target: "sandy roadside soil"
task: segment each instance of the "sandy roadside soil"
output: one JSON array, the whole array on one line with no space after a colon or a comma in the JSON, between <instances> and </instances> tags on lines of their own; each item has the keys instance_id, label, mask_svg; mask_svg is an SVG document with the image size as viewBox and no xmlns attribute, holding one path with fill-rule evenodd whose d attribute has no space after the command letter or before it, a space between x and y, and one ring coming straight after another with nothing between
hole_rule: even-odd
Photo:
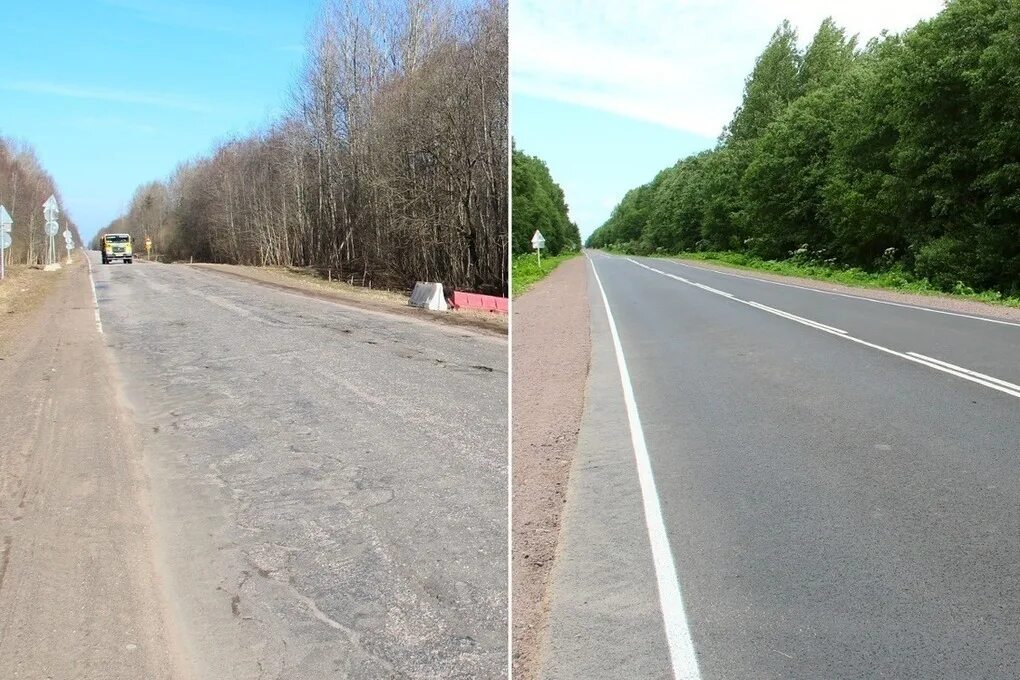
<instances>
[{"instance_id":1,"label":"sandy roadside soil","mask_svg":"<svg viewBox=\"0 0 1020 680\"><path fill-rule=\"evenodd\" d=\"M46 272L40 267L31 267L23 265L7 266L4 280L0 282L0 350L22 329L27 319L43 302L58 282L64 279L62 271L54 272Z\"/></svg>"},{"instance_id":2,"label":"sandy roadside soil","mask_svg":"<svg viewBox=\"0 0 1020 680\"><path fill-rule=\"evenodd\" d=\"M474 310L451 310L445 313L431 312L411 307L407 303L407 296L390 291L369 289L338 282L329 282L280 267L260 267L197 263L190 266L246 279L277 288L333 301L357 308L413 317L432 322L471 328L498 335L507 335L509 327L508 315Z\"/></svg>"},{"instance_id":3,"label":"sandy roadside soil","mask_svg":"<svg viewBox=\"0 0 1020 680\"><path fill-rule=\"evenodd\" d=\"M512 393L513 427L513 528L512 586L513 628L513 678L520 679L537 677L539 644L545 621L546 588L555 554L570 467L576 448L590 358L589 308L587 290L587 258L579 257L563 262L555 271L513 302Z\"/></svg>"},{"instance_id":4,"label":"sandy roadside soil","mask_svg":"<svg viewBox=\"0 0 1020 680\"><path fill-rule=\"evenodd\" d=\"M721 263L675 258L670 258L684 264L705 269L801 286L821 290L891 302L922 306L963 314L971 314L1012 321L1020 321L1020 308L985 303L979 301L947 296L910 293L884 289L852 286L824 281L731 267Z\"/></svg>"},{"instance_id":5,"label":"sandy roadside soil","mask_svg":"<svg viewBox=\"0 0 1020 680\"><path fill-rule=\"evenodd\" d=\"M178 650L155 563L147 482L132 428L123 413L110 356L96 327L92 294L83 257L51 281L52 289L33 312L25 308L11 316L19 323L4 325L9 336L0 349L0 526L0 678L170 679L188 677L188 670Z\"/></svg>"}]
</instances>

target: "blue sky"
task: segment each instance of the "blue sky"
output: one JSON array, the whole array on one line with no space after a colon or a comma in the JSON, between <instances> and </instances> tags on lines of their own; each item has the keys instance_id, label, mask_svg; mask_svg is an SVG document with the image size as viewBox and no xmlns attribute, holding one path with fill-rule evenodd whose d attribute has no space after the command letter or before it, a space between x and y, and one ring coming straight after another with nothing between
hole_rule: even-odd
<instances>
[{"instance_id":1,"label":"blue sky","mask_svg":"<svg viewBox=\"0 0 1020 680\"><path fill-rule=\"evenodd\" d=\"M514 137L518 150L541 157L549 166L551 174L564 190L573 220L581 226L583 236L602 223L625 191L650 180L657 170L673 164L680 157L714 145L714 139L697 134L589 107L518 93L513 95L513 117Z\"/></svg>"},{"instance_id":2,"label":"blue sky","mask_svg":"<svg viewBox=\"0 0 1020 680\"><path fill-rule=\"evenodd\" d=\"M775 28L786 17L798 30L802 45L809 40L827 15L865 41L886 29L899 32L940 11L943 0L663 0L627 3L604 0L510 0L512 128L519 149L544 159L565 193L572 215L585 237L602 224L626 191L651 179L659 170L690 154L710 147L740 102L744 80Z\"/></svg>"},{"instance_id":3,"label":"blue sky","mask_svg":"<svg viewBox=\"0 0 1020 680\"><path fill-rule=\"evenodd\" d=\"M37 2L4 3L0 59L0 135L31 143L61 189L66 205L87 239L125 209L137 184L168 176L179 162L208 152L217 141L258 128L282 113L288 102L288 93L301 67L306 33L319 9L319 0L48 0Z\"/></svg>"}]
</instances>

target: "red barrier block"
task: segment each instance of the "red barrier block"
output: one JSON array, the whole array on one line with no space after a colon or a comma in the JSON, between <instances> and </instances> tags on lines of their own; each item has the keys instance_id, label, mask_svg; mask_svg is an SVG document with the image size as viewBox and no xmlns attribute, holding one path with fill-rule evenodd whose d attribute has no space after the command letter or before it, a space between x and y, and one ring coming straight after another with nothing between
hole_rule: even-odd
<instances>
[{"instance_id":1,"label":"red barrier block","mask_svg":"<svg viewBox=\"0 0 1020 680\"><path fill-rule=\"evenodd\" d=\"M453 291L452 304L454 308L478 309L483 310L502 313L508 313L509 309L509 298L471 293L459 291Z\"/></svg>"}]
</instances>

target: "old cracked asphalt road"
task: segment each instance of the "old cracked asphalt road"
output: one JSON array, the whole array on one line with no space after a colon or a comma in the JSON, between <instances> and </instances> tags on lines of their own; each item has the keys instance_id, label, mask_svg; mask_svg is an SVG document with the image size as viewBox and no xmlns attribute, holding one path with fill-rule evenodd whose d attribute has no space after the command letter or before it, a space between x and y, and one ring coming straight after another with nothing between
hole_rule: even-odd
<instances>
[{"instance_id":1,"label":"old cracked asphalt road","mask_svg":"<svg viewBox=\"0 0 1020 680\"><path fill-rule=\"evenodd\" d=\"M83 566L57 570L65 580L36 586L35 598L47 610L35 616L29 604L11 605L10 575L23 560L28 573L42 556L22 552L15 533L6 582L0 590L0 668L9 668L12 649L76 670L53 677L368 678L504 677L506 666L506 441L507 347L506 339L345 307L182 266L145 264L102 266L92 260L103 334L96 331L85 272L52 314L74 314L78 325L66 329L63 348L78 360L100 362L87 374L100 384L64 381L77 396L61 413L44 413L45 428L62 436L61 457L77 462L71 491L46 479L64 477L42 448L31 451L43 471L34 478L56 507L79 486L90 502L74 505L73 523L62 532L92 547L100 589L79 591ZM92 649L89 635L69 621L45 651L33 648L38 638L15 633L26 621L43 629L58 620L57 598L69 598L74 620L91 621L110 648ZM120 430L95 429L71 415L85 403L97 417L118 404ZM52 506L42 528L51 553L62 549L61 523ZM126 643L154 659L129 668L122 663ZM134 618L150 624L141 642L120 630ZM110 533L114 515L123 524L105 544L80 538L82 533ZM91 609L96 601L108 602L113 614ZM102 497L89 489L111 486L120 485ZM124 479L106 477L122 467ZM121 563L120 548L135 562ZM96 662L81 666L75 654Z\"/></svg>"},{"instance_id":2,"label":"old cracked asphalt road","mask_svg":"<svg viewBox=\"0 0 1020 680\"><path fill-rule=\"evenodd\" d=\"M558 558L552 574L549 617L542 657L543 678L1020 678L1020 387L1020 324L956 315L797 288L664 260L589 254L592 360L577 456L573 465ZM629 410L601 286L612 314L634 394ZM644 448L651 485L638 477Z\"/></svg>"}]
</instances>

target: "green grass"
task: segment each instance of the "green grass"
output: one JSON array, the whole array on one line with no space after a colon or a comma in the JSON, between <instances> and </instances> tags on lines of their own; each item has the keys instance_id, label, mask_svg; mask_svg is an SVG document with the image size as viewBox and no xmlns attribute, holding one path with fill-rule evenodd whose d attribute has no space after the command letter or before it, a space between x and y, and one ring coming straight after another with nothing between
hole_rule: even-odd
<instances>
[{"instance_id":1,"label":"green grass","mask_svg":"<svg viewBox=\"0 0 1020 680\"><path fill-rule=\"evenodd\" d=\"M845 268L787 260L764 260L739 252L722 251L718 252L689 252L672 255L656 254L650 256L671 259L685 259L721 263L734 268L769 272L784 275L831 282L857 287L886 289L927 295L955 297L1020 308L1020 298L1004 296L997 291L976 291L960 283L952 292L944 291L931 284L927 279L919 279L897 268L881 272L869 272L853 267Z\"/></svg>"},{"instance_id":2,"label":"green grass","mask_svg":"<svg viewBox=\"0 0 1020 680\"><path fill-rule=\"evenodd\" d=\"M542 256L540 268L536 254L532 253L517 256L512 259L512 296L516 297L524 293L532 286L550 273L561 263L579 255L578 251L574 251L554 256Z\"/></svg>"}]
</instances>

